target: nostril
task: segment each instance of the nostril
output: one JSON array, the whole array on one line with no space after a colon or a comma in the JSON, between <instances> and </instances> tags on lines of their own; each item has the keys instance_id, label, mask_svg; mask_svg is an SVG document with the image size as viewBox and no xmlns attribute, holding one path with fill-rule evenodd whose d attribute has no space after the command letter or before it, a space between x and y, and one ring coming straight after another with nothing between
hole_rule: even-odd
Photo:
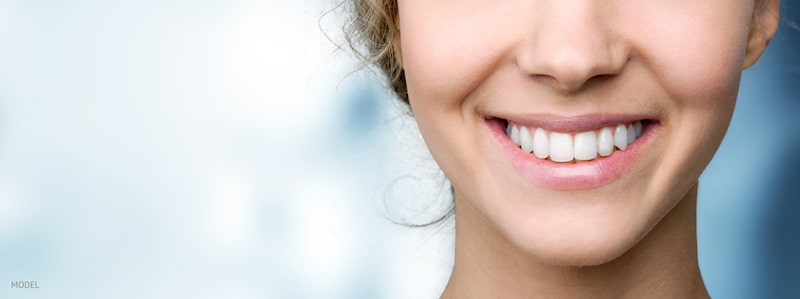
<instances>
[{"instance_id":1,"label":"nostril","mask_svg":"<svg viewBox=\"0 0 800 299\"><path fill-rule=\"evenodd\" d=\"M538 82L560 90L570 92L582 89L587 85L594 82L607 82L617 75L622 69L622 67L608 63L600 64L600 61L589 61L589 58L577 59L570 59L566 58L548 61L532 67L527 72L529 76Z\"/></svg>"},{"instance_id":2,"label":"nostril","mask_svg":"<svg viewBox=\"0 0 800 299\"><path fill-rule=\"evenodd\" d=\"M623 43L605 35L605 32L597 32L596 36L588 37L584 34L579 36L569 36L553 34L538 35L532 40L523 44L515 58L519 71L541 83L565 92L573 92L581 89L591 82L606 82L622 72L629 63L629 49Z\"/></svg>"},{"instance_id":3,"label":"nostril","mask_svg":"<svg viewBox=\"0 0 800 299\"><path fill-rule=\"evenodd\" d=\"M565 70L555 71L549 73L533 74L528 77L541 84L549 86L554 89L564 92L574 92L586 89L592 86L606 83L612 80L620 73L616 71L610 72L603 71L601 68L594 71L577 70L569 71Z\"/></svg>"}]
</instances>

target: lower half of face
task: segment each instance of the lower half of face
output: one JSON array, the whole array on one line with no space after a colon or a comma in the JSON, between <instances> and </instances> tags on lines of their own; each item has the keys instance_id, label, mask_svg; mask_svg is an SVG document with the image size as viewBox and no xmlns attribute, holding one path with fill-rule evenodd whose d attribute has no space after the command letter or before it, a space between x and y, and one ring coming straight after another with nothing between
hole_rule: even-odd
<instances>
[{"instance_id":1,"label":"lower half of face","mask_svg":"<svg viewBox=\"0 0 800 299\"><path fill-rule=\"evenodd\" d=\"M693 187L722 140L733 112L740 76L751 6L729 0L679 1L627 4L618 1L572 6L553 4L537 10L536 1L465 1L453 6L442 1L400 0L401 46L411 105L429 149L455 187L460 206L471 209L514 246L545 261L560 264L597 264L617 257L641 240Z\"/></svg>"}]
</instances>

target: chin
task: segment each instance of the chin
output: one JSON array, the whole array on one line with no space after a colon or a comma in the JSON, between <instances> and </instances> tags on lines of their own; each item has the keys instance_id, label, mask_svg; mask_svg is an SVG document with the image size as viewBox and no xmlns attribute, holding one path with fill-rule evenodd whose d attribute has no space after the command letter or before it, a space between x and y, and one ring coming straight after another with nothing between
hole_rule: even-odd
<instances>
[{"instance_id":1,"label":"chin","mask_svg":"<svg viewBox=\"0 0 800 299\"><path fill-rule=\"evenodd\" d=\"M480 215L477 219L492 230L484 234L496 234L511 251L531 258L543 264L555 266L596 266L614 261L632 250L668 215L681 200L680 192L658 192L626 184L625 188L630 188L637 191L627 192L614 188L603 191L598 190L561 192L545 192L531 196L531 191L512 194L506 191L502 201L493 196L482 200L466 197L460 203L472 208L467 217ZM470 190L479 194L503 194L493 188L489 190ZM499 186L507 190L509 186L494 182L493 186Z\"/></svg>"},{"instance_id":2,"label":"chin","mask_svg":"<svg viewBox=\"0 0 800 299\"><path fill-rule=\"evenodd\" d=\"M542 234L532 235L521 232L516 236L510 236L509 240L526 254L546 264L556 266L595 266L610 262L622 256L633 247L651 230L647 224L632 226L618 223L616 224L606 225L604 229L581 228L567 227L560 230L555 230L549 234Z\"/></svg>"},{"instance_id":3,"label":"chin","mask_svg":"<svg viewBox=\"0 0 800 299\"><path fill-rule=\"evenodd\" d=\"M618 236L605 236L605 238L592 238L592 240L585 240L588 236L574 236L571 241L543 242L527 250L529 254L545 264L553 266L584 267L601 265L614 261L628 252L637 242L640 238L621 238Z\"/></svg>"}]
</instances>

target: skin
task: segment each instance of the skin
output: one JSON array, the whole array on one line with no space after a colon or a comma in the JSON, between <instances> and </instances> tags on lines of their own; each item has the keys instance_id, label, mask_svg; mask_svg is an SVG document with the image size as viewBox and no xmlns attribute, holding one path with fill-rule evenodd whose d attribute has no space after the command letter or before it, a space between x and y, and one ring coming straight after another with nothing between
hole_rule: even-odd
<instances>
[{"instance_id":1,"label":"skin","mask_svg":"<svg viewBox=\"0 0 800 299\"><path fill-rule=\"evenodd\" d=\"M454 270L441 298L577 298L708 297L697 263L695 216L698 178L718 148L732 116L742 70L757 62L777 28L779 0L756 1L736 0L661 1L587 0L546 1L542 0L399 0L399 34L395 42L406 76L411 107L431 153L454 186L456 209L456 246ZM598 187L575 190L547 188L518 176L486 129L485 118L512 113L545 114L563 117L590 114L619 114L642 115L657 120L659 128L635 162L621 177Z\"/></svg>"}]
</instances>

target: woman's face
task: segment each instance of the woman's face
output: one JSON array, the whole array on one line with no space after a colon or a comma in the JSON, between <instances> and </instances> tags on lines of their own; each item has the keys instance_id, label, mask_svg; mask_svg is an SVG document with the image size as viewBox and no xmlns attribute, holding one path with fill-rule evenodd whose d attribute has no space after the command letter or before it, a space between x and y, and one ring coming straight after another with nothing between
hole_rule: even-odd
<instances>
[{"instance_id":1,"label":"woman's face","mask_svg":"<svg viewBox=\"0 0 800 299\"><path fill-rule=\"evenodd\" d=\"M481 219L517 247L545 261L564 264L594 264L613 259L633 246L690 191L722 140L732 115L742 68L753 54L745 51L755 3L743 0L589 1L499 0L399 0L400 49L412 109L430 151L455 187L458 209L474 209Z\"/></svg>"}]
</instances>

